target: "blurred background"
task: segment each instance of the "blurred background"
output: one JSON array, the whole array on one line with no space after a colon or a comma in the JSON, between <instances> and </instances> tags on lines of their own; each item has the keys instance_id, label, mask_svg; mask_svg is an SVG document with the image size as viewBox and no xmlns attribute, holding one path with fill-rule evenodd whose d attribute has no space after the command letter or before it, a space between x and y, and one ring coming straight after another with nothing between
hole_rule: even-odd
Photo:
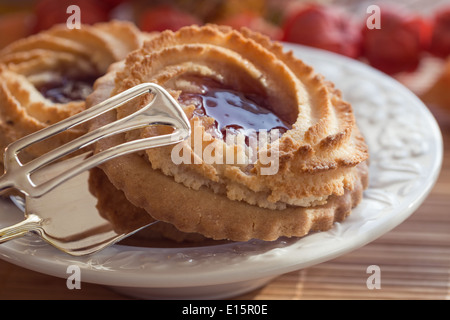
<instances>
[{"instance_id":1,"label":"blurred background","mask_svg":"<svg viewBox=\"0 0 450 320\"><path fill-rule=\"evenodd\" d=\"M267 35L273 39L313 46L365 61L384 72L392 75L404 72L413 72L418 68L423 57L429 55L445 59L450 53L450 2L441 0L421 1L417 0L387 1L324 0L320 1L283 0L98 0L0 0L0 49L16 40L49 28L58 23L65 23L70 15L66 11L69 5L78 5L81 10L81 23L88 24L115 19L128 20L133 22L144 31L161 31L167 29L176 30L185 25L212 23L228 25L237 28L244 26ZM380 7L381 29L368 29L366 24L369 18L373 22L375 12L367 12L368 7L375 4Z\"/></svg>"},{"instance_id":2,"label":"blurred background","mask_svg":"<svg viewBox=\"0 0 450 320\"><path fill-rule=\"evenodd\" d=\"M90 24L115 19L132 21L143 31L162 31L168 29L175 31L185 25L213 23L231 26L235 28L246 27L262 33L275 40L301 44L334 52L363 62L397 79L429 104L442 105L450 111L450 58L450 0L250 0L13 0L0 0L0 50L12 42L50 28L55 24L66 23L70 15L67 11L68 6L76 4L80 9L80 19L82 24ZM373 11L373 4L379 8L378 12ZM378 24L379 28L367 28Z\"/></svg>"}]
</instances>

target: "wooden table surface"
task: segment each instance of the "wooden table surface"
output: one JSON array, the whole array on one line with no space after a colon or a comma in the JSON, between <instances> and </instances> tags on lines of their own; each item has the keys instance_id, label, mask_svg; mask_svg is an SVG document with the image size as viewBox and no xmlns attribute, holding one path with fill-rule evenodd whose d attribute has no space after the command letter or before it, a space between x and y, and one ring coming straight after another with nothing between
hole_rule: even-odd
<instances>
[{"instance_id":1,"label":"wooden table surface","mask_svg":"<svg viewBox=\"0 0 450 320\"><path fill-rule=\"evenodd\" d=\"M280 276L262 288L235 298L256 300L265 299L280 299L284 300L311 299L450 299L450 112L434 107L430 107L440 126L444 141L444 159L439 179L429 196L413 215L396 228L366 246L327 262L302 270ZM66 284L66 279L57 278L28 270L0 260L0 299L73 299L131 299L102 286L82 282L81 290L68 290ZM366 269L371 265L380 266L380 289L368 289L366 282L369 276Z\"/></svg>"}]
</instances>

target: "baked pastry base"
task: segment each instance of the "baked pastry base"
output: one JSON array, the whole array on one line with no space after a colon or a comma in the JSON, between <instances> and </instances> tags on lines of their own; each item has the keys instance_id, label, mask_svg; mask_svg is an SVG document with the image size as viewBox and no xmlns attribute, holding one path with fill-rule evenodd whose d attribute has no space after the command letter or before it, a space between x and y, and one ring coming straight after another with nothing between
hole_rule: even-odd
<instances>
[{"instance_id":1,"label":"baked pastry base","mask_svg":"<svg viewBox=\"0 0 450 320\"><path fill-rule=\"evenodd\" d=\"M101 216L111 222L114 228L117 233L124 233L131 232L142 226L156 221L143 209L135 206L129 202L123 192L115 188L106 175L102 170L98 168L90 169L89 179L88 183L90 192L97 198L97 208ZM187 244L192 243L208 242L204 236L196 233L185 233L177 230L173 225L159 221L156 223L147 227L133 236L131 240L127 239L126 243L138 243L145 246L151 246L157 244L157 246L167 246L172 243L178 245L181 243Z\"/></svg>"},{"instance_id":2,"label":"baked pastry base","mask_svg":"<svg viewBox=\"0 0 450 320\"><path fill-rule=\"evenodd\" d=\"M264 209L260 214L267 219L264 223L267 227L260 231L269 233L277 224L278 219L275 215L285 215L284 219L289 218L292 222L291 236L301 237L313 232L326 231L332 228L335 222L342 222L362 200L364 190L368 185L368 166L366 161L357 166L360 179L353 190L347 190L343 196L333 196L328 200L327 204L311 208L292 208L280 211ZM102 216L113 224L116 231L121 232L131 231L144 224L156 221L147 211L134 205L128 200L123 192L115 187L101 169L97 168L90 171L89 185L91 193L98 199L97 208ZM171 224L159 221L155 224L146 228L129 239L125 243L143 246L156 246L203 245L218 244L218 241L210 241L218 238L208 238L199 233L185 232L181 231ZM226 215L230 219L237 219L233 226L245 223L244 228L250 225L246 222L218 206L216 211L211 213L210 220L217 214ZM205 189L201 191L207 193L205 200L214 205L219 197L225 198L221 201L227 202L231 200ZM233 240L250 240L237 236ZM168 177L159 172L155 171L163 179ZM186 211L186 218L192 215ZM243 203L238 203L244 206L249 206ZM179 201L174 201L179 205Z\"/></svg>"}]
</instances>

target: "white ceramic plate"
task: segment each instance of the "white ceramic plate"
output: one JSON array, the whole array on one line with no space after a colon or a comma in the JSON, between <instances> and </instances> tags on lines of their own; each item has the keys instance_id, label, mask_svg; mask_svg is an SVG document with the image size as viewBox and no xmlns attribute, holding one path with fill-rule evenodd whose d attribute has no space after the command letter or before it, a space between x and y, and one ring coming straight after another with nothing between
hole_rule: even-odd
<instances>
[{"instance_id":1,"label":"white ceramic plate","mask_svg":"<svg viewBox=\"0 0 450 320\"><path fill-rule=\"evenodd\" d=\"M413 213L426 197L438 176L442 160L442 138L434 118L417 97L393 79L359 62L326 52L294 45L286 45L297 56L313 66L335 84L343 93L345 99L352 103L360 127L367 140L371 152L370 173L370 185L361 204L354 210L349 218L329 231L310 235L301 239L280 239L274 242L252 241L205 247L185 248L146 248L127 246L117 244L95 255L84 257L73 257L58 251L32 234L0 245L0 258L25 268L62 278L68 278L67 267L74 264L80 267L82 281L105 285L126 294L142 298L205 298L210 299L231 297L254 289L265 284L276 276L326 261L365 245L397 226ZM0 226L6 226L23 218L23 213L8 201L0 201Z\"/></svg>"}]
</instances>

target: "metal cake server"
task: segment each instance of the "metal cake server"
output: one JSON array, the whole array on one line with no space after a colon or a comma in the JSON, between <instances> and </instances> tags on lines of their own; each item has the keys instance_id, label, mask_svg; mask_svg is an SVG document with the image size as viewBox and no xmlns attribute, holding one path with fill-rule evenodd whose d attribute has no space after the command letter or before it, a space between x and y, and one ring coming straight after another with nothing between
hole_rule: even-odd
<instances>
[{"instance_id":1,"label":"metal cake server","mask_svg":"<svg viewBox=\"0 0 450 320\"><path fill-rule=\"evenodd\" d=\"M104 162L119 156L145 149L178 143L190 135L190 124L185 114L176 101L164 88L152 83L144 83L121 93L89 109L49 127L18 140L7 147L4 161L5 173L0 179L0 191L15 189L22 193L25 203L25 220L0 230L0 243L22 236L31 231L36 233L53 246L69 254L78 256L94 253L132 234L146 226L136 226L135 230L125 233L116 233L109 221L101 217L95 208L96 199L90 194L87 185L88 170ZM152 93L154 97L150 103L134 113L88 133L39 157L24 164L19 160L20 151L31 145L92 119L146 93ZM105 137L154 124L171 126L174 130L169 134L130 141L94 154L90 152L64 160L62 158L91 144Z\"/></svg>"},{"instance_id":2,"label":"metal cake server","mask_svg":"<svg viewBox=\"0 0 450 320\"><path fill-rule=\"evenodd\" d=\"M117 232L111 222L101 216L96 208L97 200L89 191L88 181L89 171L84 172L64 182L38 198L15 196L10 196L13 201L25 214L25 219L18 223L0 230L0 242L4 242L27 234L31 232L38 234L41 238L60 250L74 256L92 254L105 248L156 222L138 225L134 225L132 230L125 232ZM50 166L40 171L35 178L38 181L45 181L66 170L68 166L81 165L85 159L86 155L81 155Z\"/></svg>"}]
</instances>

